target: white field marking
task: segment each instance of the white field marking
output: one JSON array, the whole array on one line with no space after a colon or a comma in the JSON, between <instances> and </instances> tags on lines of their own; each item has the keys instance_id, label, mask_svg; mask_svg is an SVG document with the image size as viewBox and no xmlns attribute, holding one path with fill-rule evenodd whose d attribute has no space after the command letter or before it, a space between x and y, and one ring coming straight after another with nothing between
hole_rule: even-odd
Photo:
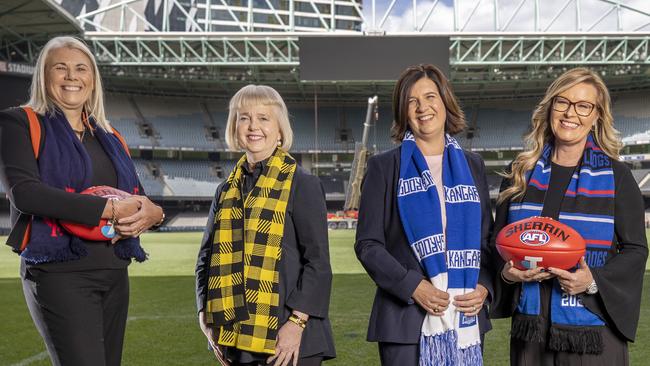
<instances>
[{"instance_id":1,"label":"white field marking","mask_svg":"<svg viewBox=\"0 0 650 366\"><path fill-rule=\"evenodd\" d=\"M160 316L129 316L126 321L147 320L151 320L172 319L192 319L197 318L198 320L198 314L196 315L182 315Z\"/></svg>"},{"instance_id":2,"label":"white field marking","mask_svg":"<svg viewBox=\"0 0 650 366\"><path fill-rule=\"evenodd\" d=\"M194 316L190 315L176 315L174 316L131 316L127 318L127 321L146 320L176 319L191 319L198 318L198 315ZM26 366L38 361L44 360L48 358L48 353L45 351L37 354L29 357L9 366Z\"/></svg>"},{"instance_id":3,"label":"white field marking","mask_svg":"<svg viewBox=\"0 0 650 366\"><path fill-rule=\"evenodd\" d=\"M11 365L9 366L26 366L32 363L39 361L44 360L48 358L48 354L46 350L37 354L22 360L18 362Z\"/></svg>"}]
</instances>

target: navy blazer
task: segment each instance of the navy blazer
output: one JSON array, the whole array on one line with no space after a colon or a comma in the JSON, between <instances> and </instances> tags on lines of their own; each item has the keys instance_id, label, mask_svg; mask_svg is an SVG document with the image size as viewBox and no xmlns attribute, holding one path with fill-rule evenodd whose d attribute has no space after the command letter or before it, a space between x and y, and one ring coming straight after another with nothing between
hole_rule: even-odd
<instances>
[{"instance_id":1,"label":"navy blazer","mask_svg":"<svg viewBox=\"0 0 650 366\"><path fill-rule=\"evenodd\" d=\"M355 247L357 257L377 286L373 307L370 317L367 340L372 341L411 344L419 343L421 328L426 312L411 297L419 283L426 277L408 242L403 229L397 206L397 189L399 177L401 147L371 157L368 161L367 172L363 180ZM483 160L478 154L464 151L469 166L480 197L482 214L481 231L481 253L483 254L488 247L493 222L490 204L488 187ZM486 303L492 297L493 279L494 271L489 270L489 256L482 255L479 283L486 287L490 294ZM491 329L485 306L479 314L479 326L482 334Z\"/></svg>"}]
</instances>

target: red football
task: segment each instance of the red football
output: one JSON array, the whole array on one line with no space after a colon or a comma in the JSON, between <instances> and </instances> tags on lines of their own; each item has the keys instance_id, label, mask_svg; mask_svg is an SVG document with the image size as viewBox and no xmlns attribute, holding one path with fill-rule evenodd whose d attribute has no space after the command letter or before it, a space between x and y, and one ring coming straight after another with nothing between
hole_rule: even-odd
<instances>
[{"instance_id":1,"label":"red football","mask_svg":"<svg viewBox=\"0 0 650 366\"><path fill-rule=\"evenodd\" d=\"M504 227L498 234L496 240L496 246L499 253L506 262L512 260L516 268L523 270L539 267L553 267L567 270L575 267L586 250L586 242L577 231L565 224L547 217L530 217L512 223Z\"/></svg>"},{"instance_id":2,"label":"red football","mask_svg":"<svg viewBox=\"0 0 650 366\"><path fill-rule=\"evenodd\" d=\"M61 221L60 224L70 233L83 239L94 241L104 241L112 239L115 235L112 227L108 225L108 220L102 219L98 226L94 226L94 227L76 223ZM93 186L79 193L109 198L114 198L119 200L131 196L131 194L109 186Z\"/></svg>"}]
</instances>

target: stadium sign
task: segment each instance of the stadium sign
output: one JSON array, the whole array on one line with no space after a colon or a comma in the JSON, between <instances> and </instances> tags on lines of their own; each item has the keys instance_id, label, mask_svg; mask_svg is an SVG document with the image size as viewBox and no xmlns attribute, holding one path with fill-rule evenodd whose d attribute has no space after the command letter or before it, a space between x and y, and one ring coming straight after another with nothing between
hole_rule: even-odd
<instances>
[{"instance_id":1,"label":"stadium sign","mask_svg":"<svg viewBox=\"0 0 650 366\"><path fill-rule=\"evenodd\" d=\"M22 75L32 75L34 71L34 66L26 64L19 63L15 63L0 61L0 73L6 73Z\"/></svg>"},{"instance_id":2,"label":"stadium sign","mask_svg":"<svg viewBox=\"0 0 650 366\"><path fill-rule=\"evenodd\" d=\"M625 155L621 156L621 160L624 161L646 161L650 160L650 154L634 154L630 155Z\"/></svg>"}]
</instances>

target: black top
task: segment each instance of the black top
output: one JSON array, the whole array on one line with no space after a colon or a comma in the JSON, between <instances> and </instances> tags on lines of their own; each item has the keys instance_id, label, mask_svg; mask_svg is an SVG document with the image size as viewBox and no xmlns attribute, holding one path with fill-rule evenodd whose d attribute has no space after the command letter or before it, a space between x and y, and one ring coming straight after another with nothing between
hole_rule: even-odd
<instances>
[{"instance_id":1,"label":"black top","mask_svg":"<svg viewBox=\"0 0 650 366\"><path fill-rule=\"evenodd\" d=\"M266 160L256 163L252 169L250 167L247 163L243 164L243 178L242 182L241 193L242 197L246 197L252 190L255 186L258 179L261 175L269 159L264 159Z\"/></svg>"},{"instance_id":2,"label":"black top","mask_svg":"<svg viewBox=\"0 0 650 366\"><path fill-rule=\"evenodd\" d=\"M648 251L644 225L644 212L643 199L637 184L628 167L622 162L612 159L612 165L615 183L615 210L614 214L615 234L614 242L616 249L603 267L589 268L599 289L596 295L579 294L583 303L588 309L602 318L610 328L623 339L631 341L635 338L640 309L640 298ZM503 318L512 316L518 304L520 284L507 285L501 278L500 273L505 263L498 254L495 247L496 234L507 224L509 201L497 205L493 238L490 243L489 253L495 266L495 301L490 313L491 318ZM562 182L566 177L567 172L562 173L562 166L556 174L557 165L553 165L551 179L544 204L543 213L547 213L553 217L558 217L557 209L550 208L562 200L568 183ZM505 178L501 185L501 191L507 189L512 183Z\"/></svg>"},{"instance_id":3,"label":"black top","mask_svg":"<svg viewBox=\"0 0 650 366\"><path fill-rule=\"evenodd\" d=\"M14 108L0 112L0 178L6 188L11 204L11 224L15 225L21 213L65 220L93 226L99 223L106 202L105 198L68 192L48 185L40 181L38 167L31 144L27 116L21 108ZM88 255L78 260L56 263L47 263L30 266L49 271L65 271L95 269L112 269L125 268L131 261L118 258L109 242L99 242L85 241ZM83 143L91 159L93 168L92 185L100 185L117 186L117 176L111 161L99 142L92 134L86 132Z\"/></svg>"},{"instance_id":4,"label":"black top","mask_svg":"<svg viewBox=\"0 0 650 366\"><path fill-rule=\"evenodd\" d=\"M332 278L329 256L329 248L326 213L325 193L319 179L298 166L293 178L285 218L284 234L281 245L282 255L276 266L280 277L279 289L281 314L279 314L280 328L288 319L293 309L308 314L310 318L302 335L300 350L300 357L321 356L327 359L335 357L334 342L328 315ZM214 218L218 208L218 199L226 183L222 182L216 190L197 260L196 271L196 298L198 311L204 311L206 302L208 277L214 230ZM247 166L244 170L244 182L243 193L247 193L245 187L251 188L261 173L265 162L261 162L251 171ZM238 353L235 357L245 360ZM249 352L245 357L252 356Z\"/></svg>"},{"instance_id":5,"label":"black top","mask_svg":"<svg viewBox=\"0 0 650 366\"><path fill-rule=\"evenodd\" d=\"M569 185L576 167L567 167L551 162L551 172L542 210L540 216L550 217L558 221L565 192ZM541 338L545 340L551 325L550 319L551 319L550 311L551 309L550 302L554 280L545 280L540 283L540 299L541 307L540 316L543 320L540 323L545 325L540 329Z\"/></svg>"},{"instance_id":6,"label":"black top","mask_svg":"<svg viewBox=\"0 0 650 366\"><path fill-rule=\"evenodd\" d=\"M416 288L425 275L405 236L397 205L397 190L400 167L400 147L393 149L370 158L362 186L355 249L357 257L377 286L377 290L374 301L369 323L368 340L373 341L409 344L419 344L421 329L426 313L411 297ZM485 303L489 303L492 293L493 271L489 256L483 255L483 250L487 247L491 233L492 221L488 188L483 160L478 154L464 151L470 169L481 200L481 214L482 222L476 224L481 226L481 269L478 282L487 288L490 294ZM492 329L484 308L479 314L479 326L482 334Z\"/></svg>"},{"instance_id":7,"label":"black top","mask_svg":"<svg viewBox=\"0 0 650 366\"><path fill-rule=\"evenodd\" d=\"M540 215L558 220L562 203L564 198L564 194L570 183L571 179L576 167L567 167L551 162L551 172L549 180L549 185L546 194L542 211Z\"/></svg>"}]
</instances>

